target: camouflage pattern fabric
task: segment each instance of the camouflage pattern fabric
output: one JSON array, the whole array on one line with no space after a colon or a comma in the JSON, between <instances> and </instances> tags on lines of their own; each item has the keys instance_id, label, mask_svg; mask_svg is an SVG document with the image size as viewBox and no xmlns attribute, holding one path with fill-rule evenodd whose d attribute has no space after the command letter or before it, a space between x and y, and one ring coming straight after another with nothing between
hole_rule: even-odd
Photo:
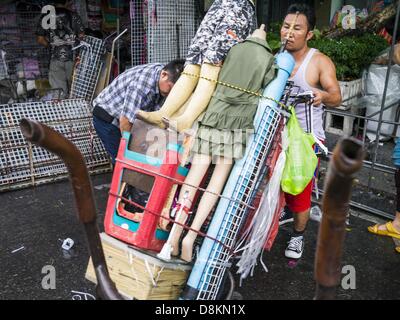
<instances>
[{"instance_id":1,"label":"camouflage pattern fabric","mask_svg":"<svg viewBox=\"0 0 400 320\"><path fill-rule=\"evenodd\" d=\"M234 45L245 40L256 28L255 6L248 0L216 0L210 8L203 20L190 46L186 60L188 63L201 65L203 63L210 63L214 65L218 65L222 63L230 50Z\"/></svg>"}]
</instances>

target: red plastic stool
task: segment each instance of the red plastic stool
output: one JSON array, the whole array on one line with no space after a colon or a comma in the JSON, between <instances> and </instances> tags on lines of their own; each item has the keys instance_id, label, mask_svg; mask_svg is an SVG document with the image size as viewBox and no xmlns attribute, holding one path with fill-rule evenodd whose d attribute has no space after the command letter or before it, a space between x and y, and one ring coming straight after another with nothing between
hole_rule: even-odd
<instances>
[{"instance_id":1,"label":"red plastic stool","mask_svg":"<svg viewBox=\"0 0 400 320\"><path fill-rule=\"evenodd\" d=\"M178 183L170 178L183 182L189 170L179 165L179 156L182 151L182 147L177 143L173 143L167 144L163 158L157 158L129 150L128 147L131 135L125 131L120 143L119 150L113 176L106 212L104 224L106 233L114 237L139 248L159 252L168 238L169 232L157 228L162 210L173 187ZM117 210L118 199L123 181L123 174L128 171L136 173L134 174L144 175L154 180L141 222L137 222L125 211Z\"/></svg>"}]
</instances>

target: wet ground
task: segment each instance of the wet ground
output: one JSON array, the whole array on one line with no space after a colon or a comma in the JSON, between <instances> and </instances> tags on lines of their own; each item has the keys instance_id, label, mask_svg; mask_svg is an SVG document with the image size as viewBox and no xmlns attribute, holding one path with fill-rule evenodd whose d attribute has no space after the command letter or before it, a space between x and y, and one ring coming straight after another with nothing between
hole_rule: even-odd
<instances>
[{"instance_id":1,"label":"wet ground","mask_svg":"<svg viewBox=\"0 0 400 320\"><path fill-rule=\"evenodd\" d=\"M352 201L381 211L388 215L393 216L396 208L396 191L394 177L394 167L392 158L393 150L395 145L393 139L392 140L380 143L376 155L377 163L386 166L388 172L382 172L378 170L372 170L364 166L356 175L357 182L354 186L353 191ZM365 142L366 151L366 160L371 162L374 158L375 150L375 144L368 141ZM341 137L339 136L327 133L327 145L330 151L333 151L335 146ZM323 189L323 185L324 173L326 173L328 165L327 161L323 160L321 161L322 175L319 184L320 189Z\"/></svg>"},{"instance_id":2,"label":"wet ground","mask_svg":"<svg viewBox=\"0 0 400 320\"><path fill-rule=\"evenodd\" d=\"M342 263L343 266L354 266L356 274L356 289L345 290L339 287L337 298L341 300L373 300L400 299L400 278L397 271L400 264L400 255L394 252L394 245L393 240L375 237L369 234L365 229L372 223L353 216L351 218L352 228L347 233ZM291 225L284 226L279 234L275 244L270 253L264 255L264 259L270 272L266 273L259 267L253 278L246 281L238 290L247 299L258 299L309 300L314 298L315 286L313 281L314 269L314 258L318 227L318 222L311 222L306 234L305 252L295 269L290 269L283 254ZM343 272L343 280L347 283L344 277L348 274Z\"/></svg>"},{"instance_id":3,"label":"wet ground","mask_svg":"<svg viewBox=\"0 0 400 320\"><path fill-rule=\"evenodd\" d=\"M84 278L89 257L82 227L77 221L70 182L65 181L39 187L0 194L0 223L2 231L0 235L0 259L1 263L0 282L0 299L70 299L84 297L74 292L94 294L94 285ZM339 289L338 299L400 299L400 277L398 272L400 264L400 254L395 253L392 239L370 235L366 229L376 218L364 215L361 211L352 211L351 228L347 235L343 260L343 265L354 266L356 273L356 290ZM272 251L264 255L264 260L269 270L268 274L259 265L254 275L243 282L241 288L236 275L236 291L245 299L265 300L274 299L313 299L315 284L313 278L314 256L318 227L318 223L312 221L306 235L306 247L304 255L295 269L290 269L283 255L290 225L286 225L282 227ZM108 190L104 185L109 183L111 178L109 174L92 177L98 211L98 223L101 230L107 198ZM48 265L54 267L56 274L55 289L42 289L42 280L48 273ZM65 237L75 240L73 251L67 254L61 249L62 241Z\"/></svg>"}]
</instances>

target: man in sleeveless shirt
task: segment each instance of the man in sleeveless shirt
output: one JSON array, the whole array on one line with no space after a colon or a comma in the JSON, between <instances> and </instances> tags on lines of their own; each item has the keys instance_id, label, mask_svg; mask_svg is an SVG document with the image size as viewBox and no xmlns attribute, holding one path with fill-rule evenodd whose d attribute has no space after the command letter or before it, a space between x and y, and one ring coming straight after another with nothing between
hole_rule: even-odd
<instances>
[{"instance_id":1,"label":"man in sleeveless shirt","mask_svg":"<svg viewBox=\"0 0 400 320\"><path fill-rule=\"evenodd\" d=\"M312 39L316 21L315 11L305 4L293 4L289 8L281 29L281 38L283 39L287 36L290 27L296 16L296 12L300 13L291 36L287 45L287 51L292 54L295 60L296 64L290 79L295 85L300 87L300 92L311 91L314 93L313 113L313 133L322 143L325 139L325 134L323 126L323 116L325 107L331 108L338 107L341 103L341 93L336 74L336 69L331 59L315 49L308 47L308 41ZM285 196L288 209L293 213L294 221L293 232L289 241L285 254L286 258L298 259L302 256L304 248L304 233L306 229L310 214L312 189L313 183L312 181L299 196L294 196L286 194ZM296 114L301 125L304 130L311 131L307 127L305 106L300 104L296 108Z\"/></svg>"}]
</instances>

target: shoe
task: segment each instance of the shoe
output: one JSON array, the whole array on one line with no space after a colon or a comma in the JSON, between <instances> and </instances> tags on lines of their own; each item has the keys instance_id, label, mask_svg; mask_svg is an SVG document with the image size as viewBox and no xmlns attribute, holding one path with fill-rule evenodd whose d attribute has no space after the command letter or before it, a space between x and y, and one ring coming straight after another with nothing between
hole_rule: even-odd
<instances>
[{"instance_id":1,"label":"shoe","mask_svg":"<svg viewBox=\"0 0 400 320\"><path fill-rule=\"evenodd\" d=\"M393 238L400 239L400 232L397 231L394 227L392 222L389 222L385 224L386 230L379 230L379 226L378 224L373 226L368 227L368 231L371 233L378 235L391 237Z\"/></svg>"},{"instance_id":2,"label":"shoe","mask_svg":"<svg viewBox=\"0 0 400 320\"><path fill-rule=\"evenodd\" d=\"M398 247L396 247L395 250L396 252L400 253L400 246Z\"/></svg>"},{"instance_id":3,"label":"shoe","mask_svg":"<svg viewBox=\"0 0 400 320\"><path fill-rule=\"evenodd\" d=\"M287 258L296 259L300 259L303 253L304 247L304 238L305 237L301 236L296 237L292 236L285 251L285 255Z\"/></svg>"},{"instance_id":4,"label":"shoe","mask_svg":"<svg viewBox=\"0 0 400 320\"><path fill-rule=\"evenodd\" d=\"M312 207L310 211L310 219L312 220L320 223L322 219L322 212L319 206L318 205L313 207Z\"/></svg>"},{"instance_id":5,"label":"shoe","mask_svg":"<svg viewBox=\"0 0 400 320\"><path fill-rule=\"evenodd\" d=\"M294 221L293 214L288 207L284 207L281 213L279 220L279 226L289 223Z\"/></svg>"},{"instance_id":6,"label":"shoe","mask_svg":"<svg viewBox=\"0 0 400 320\"><path fill-rule=\"evenodd\" d=\"M350 228L351 227L350 214L348 214L346 218L346 222L345 223L347 228Z\"/></svg>"}]
</instances>

